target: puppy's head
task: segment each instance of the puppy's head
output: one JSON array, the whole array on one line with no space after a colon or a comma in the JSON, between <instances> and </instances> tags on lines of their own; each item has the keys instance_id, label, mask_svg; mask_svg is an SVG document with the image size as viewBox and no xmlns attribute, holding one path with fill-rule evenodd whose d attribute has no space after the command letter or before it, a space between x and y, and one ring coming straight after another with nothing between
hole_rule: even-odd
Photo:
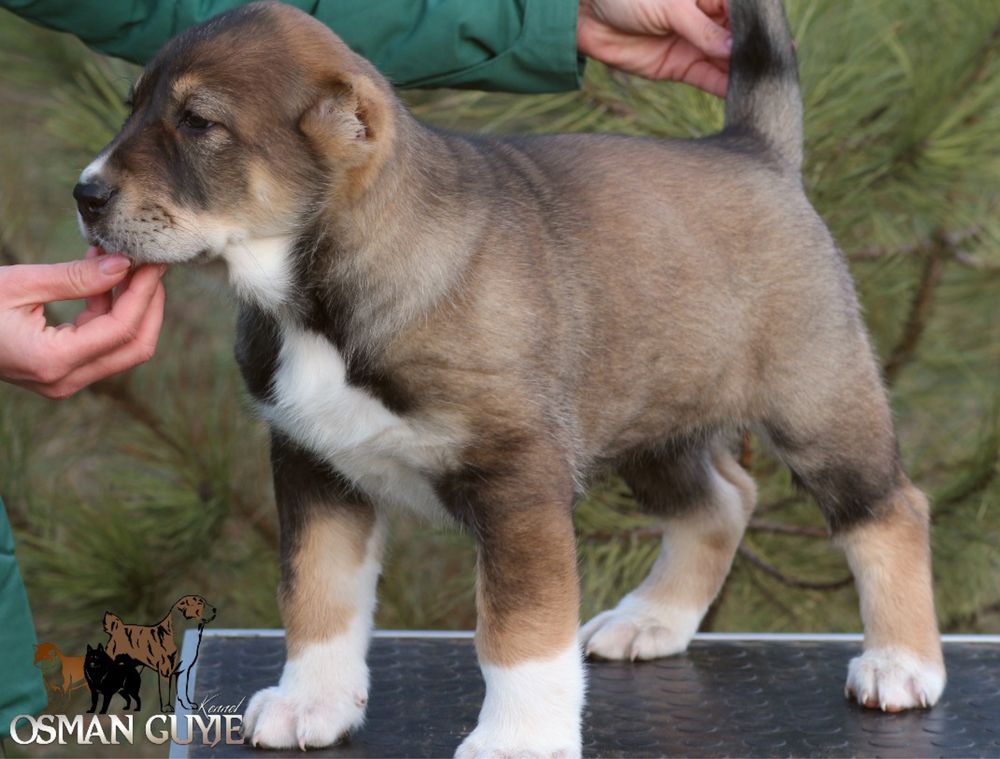
<instances>
[{"instance_id":1,"label":"puppy's head","mask_svg":"<svg viewBox=\"0 0 1000 759\"><path fill-rule=\"evenodd\" d=\"M169 41L135 83L131 96L131 113L116 137L83 172L74 190L83 236L109 250L124 251L140 262L172 263L221 256L259 240L292 237L329 206L348 202L362 192L384 158L392 139L395 101L389 86L370 64L350 51L329 29L299 10L277 3L256 3L218 16Z\"/></svg>"}]
</instances>

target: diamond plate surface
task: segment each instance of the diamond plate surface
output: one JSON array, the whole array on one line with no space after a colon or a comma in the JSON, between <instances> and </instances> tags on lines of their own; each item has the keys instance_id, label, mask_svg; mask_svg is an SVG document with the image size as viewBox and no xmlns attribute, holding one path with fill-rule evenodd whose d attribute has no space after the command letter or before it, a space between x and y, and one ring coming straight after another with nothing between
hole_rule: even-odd
<instances>
[{"instance_id":1,"label":"diamond plate surface","mask_svg":"<svg viewBox=\"0 0 1000 759\"><path fill-rule=\"evenodd\" d=\"M847 661L859 651L858 642L718 641L695 641L686 655L644 663L589 663L589 700L584 717L584 756L613 757L691 756L788 757L1000 757L1000 643L946 643L945 650L950 680L942 701L930 711L888 714L861 709L843 699ZM471 639L376 638L369 656L373 679L365 728L345 743L327 750L310 752L310 757L448 757L474 726L484 691ZM194 691L198 701L215 695L214 703L234 703L277 681L285 655L281 637L218 637L203 640ZM281 753L220 744L214 749L192 745L190 757L279 757Z\"/></svg>"}]
</instances>

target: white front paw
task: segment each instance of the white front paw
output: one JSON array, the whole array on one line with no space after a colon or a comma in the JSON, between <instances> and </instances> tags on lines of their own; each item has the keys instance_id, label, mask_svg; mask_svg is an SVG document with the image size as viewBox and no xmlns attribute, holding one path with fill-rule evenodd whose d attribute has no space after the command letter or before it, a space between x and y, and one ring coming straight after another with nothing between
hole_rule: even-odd
<instances>
[{"instance_id":1,"label":"white front paw","mask_svg":"<svg viewBox=\"0 0 1000 759\"><path fill-rule=\"evenodd\" d=\"M922 660L912 652L899 648L879 648L869 650L850 661L845 693L848 697L869 708L880 708L884 711L895 712L913 708L926 708L934 705L942 694L945 683L945 670L940 662Z\"/></svg>"},{"instance_id":2,"label":"white front paw","mask_svg":"<svg viewBox=\"0 0 1000 759\"><path fill-rule=\"evenodd\" d=\"M600 613L581 628L579 638L586 654L612 660L645 660L668 656L684 652L696 632L702 616L700 610L657 605L629 593L614 609Z\"/></svg>"},{"instance_id":3,"label":"white front paw","mask_svg":"<svg viewBox=\"0 0 1000 759\"><path fill-rule=\"evenodd\" d=\"M275 749L321 747L332 745L353 729L359 727L364 719L366 697L362 693L353 698L333 697L328 698L304 697L286 693L281 686L274 686L260 691L251 698L243 719L243 733L252 745Z\"/></svg>"},{"instance_id":4,"label":"white front paw","mask_svg":"<svg viewBox=\"0 0 1000 759\"><path fill-rule=\"evenodd\" d=\"M250 701L243 718L243 734L253 745L280 749L330 746L363 723L367 700L369 677L363 647L344 645L350 642L344 635L321 643L310 644L295 656L287 660L279 684L256 693Z\"/></svg>"},{"instance_id":5,"label":"white front paw","mask_svg":"<svg viewBox=\"0 0 1000 759\"><path fill-rule=\"evenodd\" d=\"M455 754L456 759L539 759L551 757L559 759L574 759L581 756L581 746L580 735L564 736L561 740L552 735L539 735L528 738L515 729L508 729L503 726L481 723L461 744Z\"/></svg>"},{"instance_id":6,"label":"white front paw","mask_svg":"<svg viewBox=\"0 0 1000 759\"><path fill-rule=\"evenodd\" d=\"M585 688L585 677L582 659L576 643L550 660L535 660L508 667L483 664L482 671L486 685L486 694L477 727L463 742L455 753L459 759L497 759L547 757L573 758L581 756L581 733L580 724Z\"/></svg>"}]
</instances>

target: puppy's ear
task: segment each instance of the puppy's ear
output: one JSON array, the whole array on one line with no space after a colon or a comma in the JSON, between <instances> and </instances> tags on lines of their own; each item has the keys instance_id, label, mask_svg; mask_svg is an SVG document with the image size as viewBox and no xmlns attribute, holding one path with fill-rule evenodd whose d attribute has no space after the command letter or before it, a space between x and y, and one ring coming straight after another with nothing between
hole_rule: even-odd
<instances>
[{"instance_id":1,"label":"puppy's ear","mask_svg":"<svg viewBox=\"0 0 1000 759\"><path fill-rule=\"evenodd\" d=\"M104 652L104 648L103 644L98 644L97 651L100 652Z\"/></svg>"},{"instance_id":2,"label":"puppy's ear","mask_svg":"<svg viewBox=\"0 0 1000 759\"><path fill-rule=\"evenodd\" d=\"M300 128L326 159L350 167L364 164L378 152L377 148L388 139L387 131L389 106L388 95L363 73L330 76L323 84L318 98L301 117Z\"/></svg>"},{"instance_id":3,"label":"puppy's ear","mask_svg":"<svg viewBox=\"0 0 1000 759\"><path fill-rule=\"evenodd\" d=\"M87 647L87 653L93 653L94 649L92 648L90 644L88 644Z\"/></svg>"}]
</instances>

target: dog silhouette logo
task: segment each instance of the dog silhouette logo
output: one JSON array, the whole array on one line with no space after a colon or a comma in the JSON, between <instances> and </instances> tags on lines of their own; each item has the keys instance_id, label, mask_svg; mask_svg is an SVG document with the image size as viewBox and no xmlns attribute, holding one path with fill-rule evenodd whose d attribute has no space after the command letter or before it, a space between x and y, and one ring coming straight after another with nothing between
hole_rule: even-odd
<instances>
[{"instance_id":1,"label":"dog silhouette logo","mask_svg":"<svg viewBox=\"0 0 1000 759\"><path fill-rule=\"evenodd\" d=\"M126 623L121 617L109 611L104 614L103 629L109 638L96 646L88 645L86 656L66 656L54 642L39 643L35 648L34 665L41 671L51 706L57 698L64 702L75 692L89 686L91 697L90 713L95 713L100 699L101 703L100 714L107 713L113 695L117 693L124 699L124 709L137 711L141 708L140 689L143 667L156 672L160 712L173 712L175 699L186 709L194 711L199 707L190 697L190 673L197 660L205 625L216 619L217 611L203 596L191 594L180 597L159 621L148 625ZM185 661L180 645L184 631L194 627L197 636L192 654ZM178 687L183 677L183 688Z\"/></svg>"},{"instance_id":2,"label":"dog silhouette logo","mask_svg":"<svg viewBox=\"0 0 1000 759\"><path fill-rule=\"evenodd\" d=\"M199 595L184 595L176 601L161 620L151 625L127 624L118 616L109 611L104 615L104 630L109 636L104 653L114 662L123 655L156 672L160 711L172 713L175 696L185 709L198 709L189 694L189 674L197 659L204 627L215 619L218 610ZM197 643L191 661L183 661L179 643L184 628L197 625ZM178 689L179 678L184 675L184 691ZM164 680L168 697L164 700L163 687Z\"/></svg>"},{"instance_id":3,"label":"dog silhouette logo","mask_svg":"<svg viewBox=\"0 0 1000 759\"><path fill-rule=\"evenodd\" d=\"M95 713L99 696L104 696L100 714L107 714L111 698L116 692L125 699L124 709L128 710L134 700L134 710L138 711L141 707L139 692L141 682L138 668L139 662L125 654L120 654L113 659L106 651L101 643L95 649L88 645L84 666L84 675L91 692L91 706L87 713Z\"/></svg>"},{"instance_id":4,"label":"dog silhouette logo","mask_svg":"<svg viewBox=\"0 0 1000 759\"><path fill-rule=\"evenodd\" d=\"M67 656L62 653L55 643L47 642L38 644L35 648L34 665L41 670L45 687L51 704L54 698L65 699L74 691L81 689L86 686L84 671L84 656Z\"/></svg>"}]
</instances>

